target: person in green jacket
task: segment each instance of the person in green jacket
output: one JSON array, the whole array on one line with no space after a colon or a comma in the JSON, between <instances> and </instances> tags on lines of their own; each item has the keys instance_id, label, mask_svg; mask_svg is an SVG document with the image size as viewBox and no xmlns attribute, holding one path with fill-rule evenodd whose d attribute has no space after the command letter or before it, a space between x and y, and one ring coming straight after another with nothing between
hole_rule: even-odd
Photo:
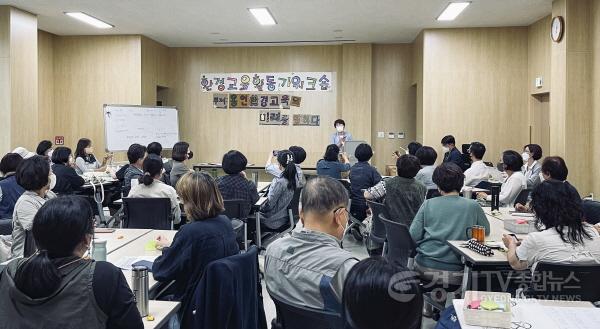
<instances>
[{"instance_id":1,"label":"person in green jacket","mask_svg":"<svg viewBox=\"0 0 600 329\"><path fill-rule=\"evenodd\" d=\"M490 225L483 210L476 201L460 197L459 192L464 184L464 175L461 169L454 163L444 163L435 169L433 176L433 181L438 187L441 197L426 200L419 209L410 227L410 233L417 246L417 255L415 261L415 270L426 280L441 284L460 285L462 281L463 265L459 255L452 251L445 241L450 240L467 240L466 229L474 225L485 226L486 235L490 234Z\"/></svg>"}]
</instances>

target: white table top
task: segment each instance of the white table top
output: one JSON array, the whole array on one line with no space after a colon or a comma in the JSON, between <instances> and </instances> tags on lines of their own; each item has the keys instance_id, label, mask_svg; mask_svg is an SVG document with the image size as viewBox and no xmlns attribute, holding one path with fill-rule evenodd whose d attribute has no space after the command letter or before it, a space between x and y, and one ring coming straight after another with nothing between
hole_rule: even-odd
<instances>
[{"instance_id":1,"label":"white table top","mask_svg":"<svg viewBox=\"0 0 600 329\"><path fill-rule=\"evenodd\" d=\"M95 232L95 239L103 239L107 241L106 250L107 248L107 254L109 254L120 248L145 235L152 231L151 229L117 229L111 233L105 233Z\"/></svg>"},{"instance_id":2,"label":"white table top","mask_svg":"<svg viewBox=\"0 0 600 329\"><path fill-rule=\"evenodd\" d=\"M161 251L155 250L144 250L147 243L154 240L159 234L167 237L171 242L177 231L171 230L150 230L149 234L146 234L126 245L107 255L107 261L113 263L117 262L125 257L144 256L157 256L161 255ZM131 271L127 270L123 270L123 274L131 288ZM157 283L151 274L149 277L149 288L152 289Z\"/></svg>"},{"instance_id":3,"label":"white table top","mask_svg":"<svg viewBox=\"0 0 600 329\"><path fill-rule=\"evenodd\" d=\"M170 317L177 312L180 306L180 302L167 301L149 300L149 315L152 315L154 317L154 321L148 321L146 316L142 318L145 329L161 328L165 324L166 324Z\"/></svg>"},{"instance_id":4,"label":"white table top","mask_svg":"<svg viewBox=\"0 0 600 329\"><path fill-rule=\"evenodd\" d=\"M257 184L257 188L258 192L260 192L264 190L265 189L270 186L271 182L258 182Z\"/></svg>"}]
</instances>

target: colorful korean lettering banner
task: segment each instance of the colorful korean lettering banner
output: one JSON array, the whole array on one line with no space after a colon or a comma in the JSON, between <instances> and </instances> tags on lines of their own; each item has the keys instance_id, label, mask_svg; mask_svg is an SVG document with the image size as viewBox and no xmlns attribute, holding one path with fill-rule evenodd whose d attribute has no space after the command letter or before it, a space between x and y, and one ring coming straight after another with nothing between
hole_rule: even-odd
<instances>
[{"instance_id":1,"label":"colorful korean lettering banner","mask_svg":"<svg viewBox=\"0 0 600 329\"><path fill-rule=\"evenodd\" d=\"M281 111L275 110L261 110L259 117L259 125L280 125L289 126L289 115L285 114L281 114Z\"/></svg>"},{"instance_id":2,"label":"colorful korean lettering banner","mask_svg":"<svg viewBox=\"0 0 600 329\"><path fill-rule=\"evenodd\" d=\"M290 95L268 94L213 94L213 107L221 109L241 109L245 108L256 109L290 109L290 99L295 97L290 97Z\"/></svg>"},{"instance_id":3,"label":"colorful korean lettering banner","mask_svg":"<svg viewBox=\"0 0 600 329\"><path fill-rule=\"evenodd\" d=\"M276 73L203 73L201 77L201 88L203 92L231 92L238 91L261 92L278 92L301 91L332 91L334 87L334 80L332 72L280 72Z\"/></svg>"},{"instance_id":4,"label":"colorful korean lettering banner","mask_svg":"<svg viewBox=\"0 0 600 329\"><path fill-rule=\"evenodd\" d=\"M320 126L320 115L295 114L293 116L293 125L296 126Z\"/></svg>"}]
</instances>

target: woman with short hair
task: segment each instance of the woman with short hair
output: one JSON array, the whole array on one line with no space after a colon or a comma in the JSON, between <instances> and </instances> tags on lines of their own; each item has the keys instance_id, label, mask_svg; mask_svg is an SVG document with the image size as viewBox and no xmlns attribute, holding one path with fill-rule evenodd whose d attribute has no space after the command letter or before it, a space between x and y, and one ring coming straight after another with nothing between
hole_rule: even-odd
<instances>
[{"instance_id":1,"label":"woman with short hair","mask_svg":"<svg viewBox=\"0 0 600 329\"><path fill-rule=\"evenodd\" d=\"M104 156L102 163L99 162L94 155L94 150L91 139L86 138L81 138L78 142L76 147L75 154L75 162L76 166L75 167L77 174L83 174L89 172L103 172L106 170L108 161L112 159L112 155L108 154Z\"/></svg>"},{"instance_id":2,"label":"woman with short hair","mask_svg":"<svg viewBox=\"0 0 600 329\"><path fill-rule=\"evenodd\" d=\"M505 171L508 177L506 179L502 184L499 196L500 205L512 207L514 204L521 191L527 189L527 180L521 171L523 166L523 161L522 156L518 154L518 152L512 150L508 150L503 152L502 160ZM481 199L486 199L491 202L491 195L481 192L476 195Z\"/></svg>"},{"instance_id":3,"label":"woman with short hair","mask_svg":"<svg viewBox=\"0 0 600 329\"><path fill-rule=\"evenodd\" d=\"M541 180L540 177L541 169L541 165L538 161L542 158L542 149L539 145L535 144L529 144L524 146L522 156L524 163L523 169L522 170L524 175L527 180L527 189L533 189L540 184Z\"/></svg>"},{"instance_id":4,"label":"woman with short hair","mask_svg":"<svg viewBox=\"0 0 600 329\"><path fill-rule=\"evenodd\" d=\"M342 153L342 162L339 161L340 149L336 144L332 144L327 146L325 153L322 159L319 160L316 165L317 173L320 177L322 175L331 177L335 179L341 179L341 173L349 171L351 167L350 162L346 154Z\"/></svg>"},{"instance_id":5,"label":"woman with short hair","mask_svg":"<svg viewBox=\"0 0 600 329\"><path fill-rule=\"evenodd\" d=\"M74 163L70 148L66 147L59 147L52 153L52 170L56 176L56 184L52 191L59 194L69 194L79 189L84 185L85 181L82 177L77 174L74 168L75 164Z\"/></svg>"},{"instance_id":6,"label":"woman with short hair","mask_svg":"<svg viewBox=\"0 0 600 329\"><path fill-rule=\"evenodd\" d=\"M172 153L172 158L173 162L172 167L170 173L170 182L171 186L176 187L178 180L184 175L192 171L185 163L186 160L192 159L194 154L190 149L190 145L186 142L178 142L173 146Z\"/></svg>"},{"instance_id":7,"label":"woman with short hair","mask_svg":"<svg viewBox=\"0 0 600 329\"><path fill-rule=\"evenodd\" d=\"M16 202L25 191L16 181L15 173L19 164L24 160L18 153L8 153L0 160L0 174L4 177L0 182L0 219L7 219L12 218Z\"/></svg>"}]
</instances>

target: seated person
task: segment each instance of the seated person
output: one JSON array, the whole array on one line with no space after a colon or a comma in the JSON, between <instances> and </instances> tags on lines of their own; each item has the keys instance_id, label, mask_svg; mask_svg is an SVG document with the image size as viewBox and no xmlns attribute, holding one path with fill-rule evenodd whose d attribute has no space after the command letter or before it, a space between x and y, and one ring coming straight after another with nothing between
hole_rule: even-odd
<instances>
[{"instance_id":1,"label":"seated person","mask_svg":"<svg viewBox=\"0 0 600 329\"><path fill-rule=\"evenodd\" d=\"M344 285L344 299L345 321L350 329L421 329L423 299L419 287L419 278L415 277L413 272L409 271L405 268L397 266L382 257L374 257L364 259L355 265L349 272Z\"/></svg>"},{"instance_id":2,"label":"seated person","mask_svg":"<svg viewBox=\"0 0 600 329\"><path fill-rule=\"evenodd\" d=\"M52 147L53 145L51 141L47 140L42 140L38 145L36 149L36 153L37 155L50 158L52 155L53 150Z\"/></svg>"},{"instance_id":3,"label":"seated person","mask_svg":"<svg viewBox=\"0 0 600 329\"><path fill-rule=\"evenodd\" d=\"M147 153L148 155L153 154L159 156L162 160L163 162L164 172L161 179L165 184L170 185L170 174L172 167L172 163L168 159L163 157L162 154L162 145L157 142L153 142L147 145Z\"/></svg>"},{"instance_id":4,"label":"seated person","mask_svg":"<svg viewBox=\"0 0 600 329\"><path fill-rule=\"evenodd\" d=\"M16 202L25 191L19 184L17 184L15 173L19 164L24 160L18 153L8 153L0 160L0 172L4 178L0 182L0 219L5 219L12 218Z\"/></svg>"},{"instance_id":5,"label":"seated person","mask_svg":"<svg viewBox=\"0 0 600 329\"><path fill-rule=\"evenodd\" d=\"M415 269L424 280L432 281L437 278L445 284L456 285L461 283L464 266L459 255L454 252L447 244L447 240L467 240L466 229L475 225L485 226L486 235L490 234L490 225L483 210L476 201L463 198L458 195L464 184L464 176L462 170L453 163L444 163L436 168L433 175L433 181L438 187L441 197L426 200L416 215L410 227L410 233L417 246L417 255L415 259Z\"/></svg>"},{"instance_id":6,"label":"seated person","mask_svg":"<svg viewBox=\"0 0 600 329\"><path fill-rule=\"evenodd\" d=\"M172 242L160 234L156 239L157 246L163 247L162 254L153 262L152 273L155 280L161 282L176 282L170 287L168 299L184 302L180 309L180 313L189 306L184 303L189 301L191 296L207 265L213 261L240 253L230 219L221 214L224 209L222 197L212 177L206 173L200 171L187 173L181 177L177 185L177 193L181 198L189 223L180 227Z\"/></svg>"},{"instance_id":7,"label":"seated person","mask_svg":"<svg viewBox=\"0 0 600 329\"><path fill-rule=\"evenodd\" d=\"M15 258L22 257L24 253L25 238L26 232L31 230L35 215L45 202L57 196L50 190L50 169L45 158L40 156L36 156L23 160L18 167L15 175L17 184L24 188L25 192L20 196L15 205L13 216L13 228L12 235L13 243L11 249L11 258Z\"/></svg>"},{"instance_id":8,"label":"seated person","mask_svg":"<svg viewBox=\"0 0 600 329\"><path fill-rule=\"evenodd\" d=\"M56 177L56 184L52 190L56 193L61 194L71 194L79 189L84 185L85 181L82 177L77 174L74 168L75 164L71 153L71 149L67 147L58 147L53 151L52 158L52 170Z\"/></svg>"},{"instance_id":9,"label":"seated person","mask_svg":"<svg viewBox=\"0 0 600 329\"><path fill-rule=\"evenodd\" d=\"M462 156L461 152L456 148L455 143L455 139L453 135L448 135L443 137L441 141L443 154L443 163L451 162L457 164L461 170L466 169Z\"/></svg>"},{"instance_id":10,"label":"seated person","mask_svg":"<svg viewBox=\"0 0 600 329\"><path fill-rule=\"evenodd\" d=\"M437 186L433 183L432 178L433 172L435 169L435 163L437 159L437 152L432 148L428 146L423 146L417 151L415 156L418 158L421 166L421 168L415 177L415 179L421 183L426 186L427 190L437 190Z\"/></svg>"},{"instance_id":11,"label":"seated person","mask_svg":"<svg viewBox=\"0 0 600 329\"><path fill-rule=\"evenodd\" d=\"M305 178L302 170L300 165L306 158L306 151L302 147L298 146L291 146L288 150L293 153L294 157L294 161L296 165L297 177L297 187L299 188L304 186L305 182ZM265 167L265 171L275 177L280 177L281 173L282 173L276 161L272 161L277 157L271 154Z\"/></svg>"},{"instance_id":12,"label":"seated person","mask_svg":"<svg viewBox=\"0 0 600 329\"><path fill-rule=\"evenodd\" d=\"M341 173L349 171L351 166L348 158L346 154L344 153L341 154L343 162L339 162L340 149L337 145L333 144L327 146L323 159L319 160L316 166L318 176L327 176L331 177L335 179L341 179Z\"/></svg>"},{"instance_id":13,"label":"seated person","mask_svg":"<svg viewBox=\"0 0 600 329\"><path fill-rule=\"evenodd\" d=\"M523 166L523 161L521 156L516 151L508 150L503 153L502 159L505 172L508 176L502 185L499 197L500 205L508 207L512 207L514 204L521 191L527 188L527 181L521 170ZM476 195L481 199L486 199L491 202L491 195L481 192Z\"/></svg>"},{"instance_id":14,"label":"seated person","mask_svg":"<svg viewBox=\"0 0 600 329\"><path fill-rule=\"evenodd\" d=\"M33 221L32 234L39 251L29 258L16 260L9 263L0 276L0 318L3 322L10 321L11 327L28 328L42 327L63 328L144 328L142 319L137 309L134 297L121 270L112 264L104 261L95 261L84 256L90 247L94 232L91 207L84 198L76 196L66 196L48 201L39 209Z\"/></svg>"},{"instance_id":15,"label":"seated person","mask_svg":"<svg viewBox=\"0 0 600 329\"><path fill-rule=\"evenodd\" d=\"M568 174L568 168L565 162L561 157L557 156L549 156L544 159L541 167L541 171L539 175L541 182L548 180L556 180L564 182L567 180ZM527 212L531 211L529 204L524 205L517 203L515 207L517 211ZM579 196L579 194L575 188L571 185L571 186Z\"/></svg>"},{"instance_id":16,"label":"seated person","mask_svg":"<svg viewBox=\"0 0 600 329\"><path fill-rule=\"evenodd\" d=\"M585 265L594 264L600 264L600 234L593 226L582 221L583 215L581 200L569 183L556 180L548 180L540 184L532 193L531 207L536 215L536 226L543 231L530 233L519 243L513 236L503 235L503 242L508 249L507 258L512 268L516 270L523 270L529 268L533 271L538 262Z\"/></svg>"},{"instance_id":17,"label":"seated person","mask_svg":"<svg viewBox=\"0 0 600 329\"><path fill-rule=\"evenodd\" d=\"M129 165L125 172L122 189L123 195L125 197L127 197L133 185L137 185L139 178L145 173L142 169L144 160L147 154L146 151L146 147L139 144L132 144L129 148L127 152L127 156L129 161Z\"/></svg>"},{"instance_id":18,"label":"seated person","mask_svg":"<svg viewBox=\"0 0 600 329\"><path fill-rule=\"evenodd\" d=\"M535 188L541 181L539 175L541 171L541 166L538 160L542 159L542 149L539 145L535 144L528 144L523 149L522 158L524 162L524 165L522 170L527 181L527 188L531 190Z\"/></svg>"},{"instance_id":19,"label":"seated person","mask_svg":"<svg viewBox=\"0 0 600 329\"><path fill-rule=\"evenodd\" d=\"M75 167L77 174L81 175L88 172L105 172L106 170L108 161L112 159L112 154L107 154L103 159L102 163L98 162L96 158L93 153L94 151L91 140L87 138L82 138L78 141L75 153L76 158L75 161Z\"/></svg>"},{"instance_id":20,"label":"seated person","mask_svg":"<svg viewBox=\"0 0 600 329\"><path fill-rule=\"evenodd\" d=\"M350 211L353 217L361 221L362 221L366 218L367 206L366 201L363 194L365 190L374 186L381 181L382 178L375 167L371 166L368 162L374 154L370 145L364 143L357 146L355 150L355 157L357 158L358 162L351 167L349 178L351 185L351 206Z\"/></svg>"},{"instance_id":21,"label":"seated person","mask_svg":"<svg viewBox=\"0 0 600 329\"><path fill-rule=\"evenodd\" d=\"M485 145L479 142L474 142L470 144L469 150L469 154L472 161L471 167L464 172L465 178L465 186L474 187L480 183L489 179L489 167L483 163L483 159L486 149Z\"/></svg>"},{"instance_id":22,"label":"seated person","mask_svg":"<svg viewBox=\"0 0 600 329\"><path fill-rule=\"evenodd\" d=\"M194 154L190 149L189 143L185 142L178 142L173 146L172 155L172 168L170 172L170 186L176 187L178 180L184 175L192 171L185 163L186 160L192 159Z\"/></svg>"},{"instance_id":23,"label":"seated person","mask_svg":"<svg viewBox=\"0 0 600 329\"><path fill-rule=\"evenodd\" d=\"M277 230L283 227L289 222L287 209L293 198L296 188L296 180L297 176L293 153L285 150L278 153L277 160L279 168L282 172L281 177L275 177L270 185L267 197L267 201L260 207L261 225L270 230ZM252 221L248 222L249 230L254 228L252 226Z\"/></svg>"},{"instance_id":24,"label":"seated person","mask_svg":"<svg viewBox=\"0 0 600 329\"><path fill-rule=\"evenodd\" d=\"M423 146L421 143L414 141L408 144L406 149L404 149L403 148L404 152L396 151L394 151L393 156L395 159L399 158L401 154L405 154L414 155L416 156L417 151Z\"/></svg>"},{"instance_id":25,"label":"seated person","mask_svg":"<svg viewBox=\"0 0 600 329\"><path fill-rule=\"evenodd\" d=\"M385 198L383 203L391 216L390 220L404 224L409 226L426 197L427 190L425 186L414 178L420 169L420 163L417 157L410 155L402 155L396 162L398 176L381 181L378 184L364 192L365 199L375 200Z\"/></svg>"},{"instance_id":26,"label":"seated person","mask_svg":"<svg viewBox=\"0 0 600 329\"><path fill-rule=\"evenodd\" d=\"M301 199L302 208L300 212L300 217L304 227L300 230L293 230L290 236L276 240L267 247L265 258L265 280L267 289L271 295L292 304L310 308L340 312L344 281L349 271L358 261L350 252L341 248L340 244L348 223L348 215L347 211L348 197L347 191L341 183L329 177L321 176L308 181L302 192Z\"/></svg>"},{"instance_id":27,"label":"seated person","mask_svg":"<svg viewBox=\"0 0 600 329\"><path fill-rule=\"evenodd\" d=\"M169 198L171 203L171 216L174 224L179 224L181 221L181 211L177 194L174 188L161 181L162 173L163 175L163 163L161 158L155 155L148 155L143 162L143 168L144 174L139 179L139 183L131 188L128 197L133 198Z\"/></svg>"},{"instance_id":28,"label":"seated person","mask_svg":"<svg viewBox=\"0 0 600 329\"><path fill-rule=\"evenodd\" d=\"M227 175L219 177L215 180L224 200L245 200L248 204L247 214L249 214L252 207L259 199L259 197L255 183L247 179L246 175L244 171L247 165L247 158L240 152L236 150L231 150L224 155L222 161L222 168Z\"/></svg>"}]
</instances>

